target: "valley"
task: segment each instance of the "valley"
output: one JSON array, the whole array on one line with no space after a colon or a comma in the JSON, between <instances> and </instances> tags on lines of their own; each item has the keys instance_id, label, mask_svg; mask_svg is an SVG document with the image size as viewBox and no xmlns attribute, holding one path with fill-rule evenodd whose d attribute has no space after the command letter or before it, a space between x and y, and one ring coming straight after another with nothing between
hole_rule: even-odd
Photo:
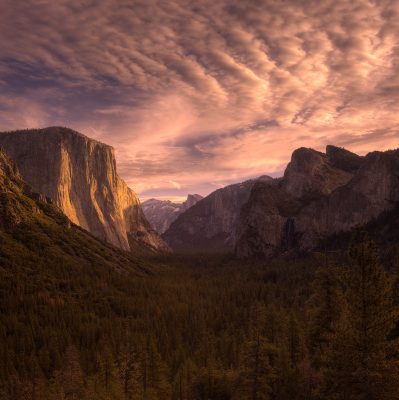
<instances>
[{"instance_id":1,"label":"valley","mask_svg":"<svg viewBox=\"0 0 399 400\"><path fill-rule=\"evenodd\" d=\"M270 218L270 207L285 207L285 201L296 206L291 210L301 210L359 181L358 162L367 163L354 155L334 148L334 157L339 154L340 169L333 169L330 147L326 155L302 149L299 167L296 154L282 179L266 177L218 190L181 213L163 236L174 252L165 244L155 250L139 240L127 248L104 238L94 229L91 234L80 221L70 218L64 203L49 191L43 194L24 181L38 166L25 163L26 158L17 152L16 163L1 149L0 154L0 357L0 399L57 399L238 400L261 398L281 400L334 398L342 393L366 393L392 400L399 392L395 378L398 374L399 298L395 289L399 283L397 266L399 221L397 206L385 202L386 191L374 192L373 210L382 210L359 227L325 236L306 250L293 247L272 255L256 253L249 257L236 252L232 245L243 207L247 216L252 199L261 191L265 218ZM373 164L382 158L384 168L396 177L396 151L365 157ZM197 234L184 243L190 246L177 251L171 234L180 230ZM139 229L147 228L151 235L157 235L136 204ZM91 179L78 189L61 189L66 197L86 192ZM13 139L0 133L0 140L12 149ZM54 136L45 132L47 142L53 143L60 131L53 129ZM100 190L93 198L112 197L113 193ZM374 182L391 190L390 178ZM227 233L220 243L216 240L213 231ZM129 221L127 235L135 229L137 219ZM381 369L393 380L380 380ZM56 188L63 179L48 178ZM365 366L354 371L353 364ZM72 133L61 131L68 139ZM26 173L19 173L18 163ZM291 188L292 181L301 186ZM69 173L70 183L76 179ZM13 151L22 151L19 144ZM192 231L189 222L195 221Z\"/></svg>"}]
</instances>

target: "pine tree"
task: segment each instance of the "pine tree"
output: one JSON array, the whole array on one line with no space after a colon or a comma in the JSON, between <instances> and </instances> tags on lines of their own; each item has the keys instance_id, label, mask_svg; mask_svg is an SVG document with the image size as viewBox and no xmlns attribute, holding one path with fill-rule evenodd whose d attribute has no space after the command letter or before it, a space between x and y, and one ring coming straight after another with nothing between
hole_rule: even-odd
<instances>
[{"instance_id":1,"label":"pine tree","mask_svg":"<svg viewBox=\"0 0 399 400\"><path fill-rule=\"evenodd\" d=\"M83 375L80 364L79 358L79 354L77 350L74 346L69 346L66 351L63 369L61 375L62 385L66 400L77 400L83 398L84 390L84 384Z\"/></svg>"},{"instance_id":2,"label":"pine tree","mask_svg":"<svg viewBox=\"0 0 399 400\"><path fill-rule=\"evenodd\" d=\"M108 400L121 400L124 398L122 385L115 360L110 349L107 346L103 351L99 358L99 370L97 374L97 384L101 389L103 393L103 398Z\"/></svg>"},{"instance_id":3,"label":"pine tree","mask_svg":"<svg viewBox=\"0 0 399 400\"><path fill-rule=\"evenodd\" d=\"M300 362L300 361L304 359L305 351L305 343L303 331L301 330L300 325L296 316L293 312L291 312L288 323L288 330L287 334L288 348L290 357L291 365L295 370Z\"/></svg>"},{"instance_id":4,"label":"pine tree","mask_svg":"<svg viewBox=\"0 0 399 400\"><path fill-rule=\"evenodd\" d=\"M272 388L272 384L275 378L274 370L271 364L271 360L274 355L274 349L259 332L256 332L253 338L249 341L245 347L242 359L242 367L240 375L239 388L240 399L245 400L262 400L269 399Z\"/></svg>"},{"instance_id":5,"label":"pine tree","mask_svg":"<svg viewBox=\"0 0 399 400\"><path fill-rule=\"evenodd\" d=\"M345 281L347 289L345 294L346 304L341 317L335 328L329 352L326 361L326 393L328 398L347 400L351 399L362 400L388 400L399 399L399 366L398 361L394 356L399 344L389 339L389 335L394 325L397 315L393 300L392 286L385 272L378 261L378 256L375 245L371 242L362 238L360 242L352 247L350 251L351 262Z\"/></svg>"},{"instance_id":6,"label":"pine tree","mask_svg":"<svg viewBox=\"0 0 399 400\"><path fill-rule=\"evenodd\" d=\"M125 400L139 400L143 398L143 385L139 359L137 352L132 349L131 347L123 346L121 351L118 357L118 367L120 379Z\"/></svg>"},{"instance_id":7,"label":"pine tree","mask_svg":"<svg viewBox=\"0 0 399 400\"><path fill-rule=\"evenodd\" d=\"M313 284L314 293L308 303L310 324L309 325L309 349L312 355L313 364L317 367L321 367L323 356L328 346L333 331L333 327L339 319L343 305L343 298L340 269L336 267L328 266L323 266L317 272Z\"/></svg>"},{"instance_id":8,"label":"pine tree","mask_svg":"<svg viewBox=\"0 0 399 400\"><path fill-rule=\"evenodd\" d=\"M144 399L149 400L170 398L172 389L168 377L168 369L166 365L163 361L154 340L150 339L148 342L146 351L142 353L140 362L141 366L141 374L143 385L143 393Z\"/></svg>"},{"instance_id":9,"label":"pine tree","mask_svg":"<svg viewBox=\"0 0 399 400\"><path fill-rule=\"evenodd\" d=\"M191 391L193 383L193 379L195 375L195 366L189 358L180 366L175 376L173 384L173 398L177 400L191 400Z\"/></svg>"},{"instance_id":10,"label":"pine tree","mask_svg":"<svg viewBox=\"0 0 399 400\"><path fill-rule=\"evenodd\" d=\"M258 306L253 310L249 339L245 346L242 354L241 369L239 380L238 394L240 399L245 400L262 400L269 399L272 391L272 385L275 378L275 372L271 362L275 356L275 348L267 340L263 333L266 322L266 309L262 306Z\"/></svg>"}]
</instances>

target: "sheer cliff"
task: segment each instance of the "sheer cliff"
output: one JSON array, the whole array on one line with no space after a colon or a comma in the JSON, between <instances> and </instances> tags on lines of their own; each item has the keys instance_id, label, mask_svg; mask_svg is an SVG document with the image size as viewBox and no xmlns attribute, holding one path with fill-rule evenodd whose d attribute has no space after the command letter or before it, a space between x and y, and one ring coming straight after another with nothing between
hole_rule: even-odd
<instances>
[{"instance_id":1,"label":"sheer cliff","mask_svg":"<svg viewBox=\"0 0 399 400\"><path fill-rule=\"evenodd\" d=\"M153 250L165 250L167 247L145 218L139 200L136 195L117 174L114 152L112 147L89 138L70 129L57 127L52 127L44 129L30 130L0 133L0 145L15 162L24 180L36 190L54 201L72 222L82 227L100 239L106 241L126 250L140 246Z\"/></svg>"},{"instance_id":2,"label":"sheer cliff","mask_svg":"<svg viewBox=\"0 0 399 400\"><path fill-rule=\"evenodd\" d=\"M57 274L62 269L81 273L82 269L97 276L101 274L106 274L109 268L125 274L145 274L149 267L135 255L129 252L119 250L114 246L99 240L87 231L72 223L52 201L45 196L34 191L29 184L25 183L12 160L0 148L0 264L3 274L3 283L15 278L20 280L22 275L29 273L29 281L36 288L36 282L38 270L46 270L46 280L51 273ZM61 278L65 282L65 274Z\"/></svg>"}]
</instances>

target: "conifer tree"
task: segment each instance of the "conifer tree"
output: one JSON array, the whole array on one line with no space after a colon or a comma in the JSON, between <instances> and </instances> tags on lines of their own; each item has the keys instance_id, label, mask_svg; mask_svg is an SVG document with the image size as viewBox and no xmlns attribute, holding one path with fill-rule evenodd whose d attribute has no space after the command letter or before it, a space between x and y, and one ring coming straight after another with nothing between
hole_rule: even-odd
<instances>
[{"instance_id":1,"label":"conifer tree","mask_svg":"<svg viewBox=\"0 0 399 400\"><path fill-rule=\"evenodd\" d=\"M171 394L171 386L168 377L168 369L163 361L155 343L154 340L150 339L148 345L147 350L142 359L142 373L144 385L144 399L160 399L169 398Z\"/></svg>"},{"instance_id":2,"label":"conifer tree","mask_svg":"<svg viewBox=\"0 0 399 400\"><path fill-rule=\"evenodd\" d=\"M124 346L121 351L118 357L118 367L120 379L125 400L139 400L143 398L143 385L140 365L139 358L137 352L130 347Z\"/></svg>"},{"instance_id":3,"label":"conifer tree","mask_svg":"<svg viewBox=\"0 0 399 400\"><path fill-rule=\"evenodd\" d=\"M243 400L262 400L269 399L272 388L272 384L275 378L275 372L271 364L271 360L274 356L274 348L257 331L245 347L242 358L242 366L239 383L239 398Z\"/></svg>"},{"instance_id":4,"label":"conifer tree","mask_svg":"<svg viewBox=\"0 0 399 400\"><path fill-rule=\"evenodd\" d=\"M291 366L296 369L300 361L304 358L305 352L305 343L303 331L301 329L297 317L292 311L289 316L287 337L289 354L290 356Z\"/></svg>"},{"instance_id":5,"label":"conifer tree","mask_svg":"<svg viewBox=\"0 0 399 400\"><path fill-rule=\"evenodd\" d=\"M340 268L327 265L318 269L313 284L314 293L308 303L310 320L309 329L309 349L312 355L313 362L316 367L321 366L323 356L328 346L333 331L333 327L340 318L343 302L342 285L340 279Z\"/></svg>"},{"instance_id":6,"label":"conifer tree","mask_svg":"<svg viewBox=\"0 0 399 400\"><path fill-rule=\"evenodd\" d=\"M388 400L399 399L399 364L394 355L398 348L398 343L389 339L390 333L394 325L397 315L393 300L392 286L385 272L379 263L375 245L363 237L350 250L350 265L345 281L347 289L345 294L346 304L341 317L336 326L336 331L333 335L326 362L326 393L328 398L347 400Z\"/></svg>"},{"instance_id":7,"label":"conifer tree","mask_svg":"<svg viewBox=\"0 0 399 400\"><path fill-rule=\"evenodd\" d=\"M253 309L251 320L252 318L248 341L244 347L242 355L238 392L240 400L262 400L269 399L272 391L272 385L275 378L275 372L271 362L275 356L275 348L268 342L263 333L266 322L266 310L264 306L258 306Z\"/></svg>"},{"instance_id":8,"label":"conifer tree","mask_svg":"<svg viewBox=\"0 0 399 400\"><path fill-rule=\"evenodd\" d=\"M99 370L97 374L98 378L98 382L104 394L103 398L108 400L122 400L124 396L123 395L123 390L122 386L118 372L117 366L111 351L108 347L106 347L99 358Z\"/></svg>"},{"instance_id":9,"label":"conifer tree","mask_svg":"<svg viewBox=\"0 0 399 400\"><path fill-rule=\"evenodd\" d=\"M83 375L80 364L79 358L79 354L77 350L74 346L69 346L66 351L65 357L64 364L61 377L62 381L63 390L65 394L65 400L77 400L83 398L84 390L84 384Z\"/></svg>"}]
</instances>

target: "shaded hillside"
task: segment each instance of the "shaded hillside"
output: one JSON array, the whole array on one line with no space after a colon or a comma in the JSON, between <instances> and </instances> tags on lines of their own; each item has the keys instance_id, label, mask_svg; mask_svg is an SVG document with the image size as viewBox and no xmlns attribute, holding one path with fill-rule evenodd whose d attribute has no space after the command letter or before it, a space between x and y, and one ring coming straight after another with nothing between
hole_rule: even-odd
<instances>
[{"instance_id":1,"label":"shaded hillside","mask_svg":"<svg viewBox=\"0 0 399 400\"><path fill-rule=\"evenodd\" d=\"M361 227L352 229L352 230L331 235L323 238L315 250L323 253L327 250L328 254L334 254L335 257L345 257L346 250L353 237L356 232L366 232L370 237L378 246L381 256L381 260L387 269L395 271L399 263L399 203L395 203L392 209L382 212L380 215Z\"/></svg>"},{"instance_id":2,"label":"shaded hillside","mask_svg":"<svg viewBox=\"0 0 399 400\"><path fill-rule=\"evenodd\" d=\"M201 251L220 252L233 250L236 236L236 228L241 207L248 199L251 189L256 180L250 180L241 183L235 184L216 190L179 216L171 225L162 237L173 249L180 251ZM269 177L263 177L262 180L269 180Z\"/></svg>"}]
</instances>

